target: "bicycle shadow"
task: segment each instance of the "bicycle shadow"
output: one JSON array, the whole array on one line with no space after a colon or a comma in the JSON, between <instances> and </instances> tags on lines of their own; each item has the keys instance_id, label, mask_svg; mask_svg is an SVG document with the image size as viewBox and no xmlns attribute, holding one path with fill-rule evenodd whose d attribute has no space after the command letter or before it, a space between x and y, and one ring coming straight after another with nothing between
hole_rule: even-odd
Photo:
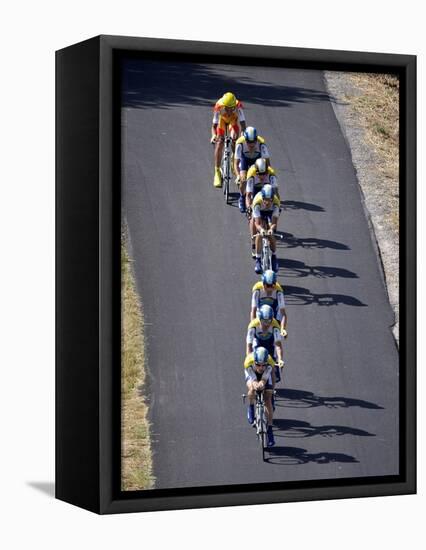
<instances>
[{"instance_id":1,"label":"bicycle shadow","mask_svg":"<svg viewBox=\"0 0 426 550\"><path fill-rule=\"evenodd\" d=\"M343 243L338 242L324 239L320 239L312 237L296 237L292 234L281 231L276 232L281 235L283 239L277 239L278 248L293 248L300 247L306 249L319 249L328 248L338 250L350 250L350 247Z\"/></svg>"},{"instance_id":2,"label":"bicycle shadow","mask_svg":"<svg viewBox=\"0 0 426 550\"><path fill-rule=\"evenodd\" d=\"M267 449L268 456L265 457L265 462L272 464L283 465L301 465L309 463L326 464L337 462L344 463L359 463L359 460L352 456L342 453L325 452L313 453L308 452L306 449L294 447L275 446Z\"/></svg>"},{"instance_id":3,"label":"bicycle shadow","mask_svg":"<svg viewBox=\"0 0 426 550\"><path fill-rule=\"evenodd\" d=\"M337 277L348 278L359 278L357 274L349 270L342 268L323 266L310 266L301 261L278 258L278 262L279 274L286 277L306 277L311 275L318 278L333 278Z\"/></svg>"},{"instance_id":4,"label":"bicycle shadow","mask_svg":"<svg viewBox=\"0 0 426 550\"><path fill-rule=\"evenodd\" d=\"M383 410L383 407L374 403L359 399L337 396L322 396L316 395L312 392L287 388L276 389L275 407L298 408L310 408L314 407L341 408L356 407L379 410Z\"/></svg>"},{"instance_id":5,"label":"bicycle shadow","mask_svg":"<svg viewBox=\"0 0 426 550\"><path fill-rule=\"evenodd\" d=\"M367 437L375 437L375 434L373 434L361 429L345 426L335 425L313 426L307 422L290 419L274 419L274 426L278 431L280 433L274 433L275 437L298 438L302 438L318 436L327 437L327 438L339 436L349 435Z\"/></svg>"},{"instance_id":6,"label":"bicycle shadow","mask_svg":"<svg viewBox=\"0 0 426 550\"><path fill-rule=\"evenodd\" d=\"M239 208L239 204L238 204L240 193L237 191L230 191L228 196L229 202L227 205L235 208Z\"/></svg>"},{"instance_id":7,"label":"bicycle shadow","mask_svg":"<svg viewBox=\"0 0 426 550\"><path fill-rule=\"evenodd\" d=\"M326 211L323 207L310 203L298 201L286 200L281 202L282 209L286 211L291 210L302 210L300 209L316 212L324 212Z\"/></svg>"},{"instance_id":8,"label":"bicycle shadow","mask_svg":"<svg viewBox=\"0 0 426 550\"><path fill-rule=\"evenodd\" d=\"M316 304L319 306L332 306L343 305L359 307L367 307L367 305L353 296L338 294L324 293L326 294L315 294L305 288L285 285L284 287L286 303L290 305L309 305Z\"/></svg>"}]
</instances>

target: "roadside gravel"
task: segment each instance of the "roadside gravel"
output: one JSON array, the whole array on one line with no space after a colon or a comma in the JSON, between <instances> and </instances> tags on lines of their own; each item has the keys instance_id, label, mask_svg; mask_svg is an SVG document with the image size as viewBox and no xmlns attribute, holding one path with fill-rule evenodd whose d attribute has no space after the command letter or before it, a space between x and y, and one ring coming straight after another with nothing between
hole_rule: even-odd
<instances>
[{"instance_id":1,"label":"roadside gravel","mask_svg":"<svg viewBox=\"0 0 426 550\"><path fill-rule=\"evenodd\" d=\"M325 79L335 113L349 146L361 191L361 194L370 228L373 242L376 249L381 271L391 306L395 314L395 323L392 328L393 334L397 345L399 346L399 212L398 174L397 170L389 169L389 161L369 138L369 129L362 112L359 108L365 92L357 83L353 74L345 72L325 71Z\"/></svg>"}]
</instances>

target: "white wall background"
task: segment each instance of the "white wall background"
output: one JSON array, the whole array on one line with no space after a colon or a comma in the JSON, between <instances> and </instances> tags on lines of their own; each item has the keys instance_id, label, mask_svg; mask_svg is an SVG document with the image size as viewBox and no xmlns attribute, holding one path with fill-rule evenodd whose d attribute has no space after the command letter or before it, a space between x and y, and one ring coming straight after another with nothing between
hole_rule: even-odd
<instances>
[{"instance_id":1,"label":"white wall background","mask_svg":"<svg viewBox=\"0 0 426 550\"><path fill-rule=\"evenodd\" d=\"M277 548L340 548L344 550L414 546L416 539L425 538L420 507L424 503L424 467L419 470L419 496L396 497L169 512L100 517L55 500L30 484L50 484L54 477L54 50L102 33L184 39L417 54L419 74L419 153L424 152L424 57L425 53L424 22L418 2L389 0L349 3L340 1L266 2L253 1L205 3L188 0L147 2L124 0L117 2L93 0L51 1L4 3L0 22L1 82L0 88L1 160L0 230L1 248L1 387L0 409L1 429L0 540L3 548L88 548L94 545L110 548L149 544L194 548L242 548L253 535L268 533L267 539L258 539ZM424 459L424 404L419 400L419 457ZM424 158L419 154L419 205L424 206ZM419 387L423 386L424 345L419 354ZM418 262L424 266L424 245L420 242ZM419 219L419 236L425 228L425 215ZM425 305L424 290L419 290L420 306Z\"/></svg>"}]
</instances>

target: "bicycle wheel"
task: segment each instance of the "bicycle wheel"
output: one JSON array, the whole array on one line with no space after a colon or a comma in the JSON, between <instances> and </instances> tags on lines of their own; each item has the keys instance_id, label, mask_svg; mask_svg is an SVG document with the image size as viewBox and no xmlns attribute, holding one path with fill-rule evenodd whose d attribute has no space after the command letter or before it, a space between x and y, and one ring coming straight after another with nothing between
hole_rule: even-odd
<instances>
[{"instance_id":1,"label":"bicycle wheel","mask_svg":"<svg viewBox=\"0 0 426 550\"><path fill-rule=\"evenodd\" d=\"M266 439L267 434L266 433L267 426L265 408L263 400L260 396L257 396L256 407L255 422L256 420L256 432L260 446L262 455L262 460L264 460L264 455L266 444L267 444Z\"/></svg>"},{"instance_id":2,"label":"bicycle wheel","mask_svg":"<svg viewBox=\"0 0 426 550\"><path fill-rule=\"evenodd\" d=\"M267 270L271 269L271 255L270 251L269 244L267 244L263 246L262 251L262 267L264 273Z\"/></svg>"},{"instance_id":3,"label":"bicycle wheel","mask_svg":"<svg viewBox=\"0 0 426 550\"><path fill-rule=\"evenodd\" d=\"M265 452L267 449L267 438L268 420L268 416L266 408L264 407L263 413L262 424L263 425L262 432L262 459L265 460Z\"/></svg>"},{"instance_id":4,"label":"bicycle wheel","mask_svg":"<svg viewBox=\"0 0 426 550\"><path fill-rule=\"evenodd\" d=\"M230 155L226 153L224 164L225 164L224 169L225 169L224 180L224 192L226 203L227 204L229 204L229 197L230 175Z\"/></svg>"},{"instance_id":5,"label":"bicycle wheel","mask_svg":"<svg viewBox=\"0 0 426 550\"><path fill-rule=\"evenodd\" d=\"M259 415L258 436L258 440L260 447L262 455L262 459L264 459L265 441L266 434L265 431L265 427L263 417L263 409L262 411L263 406L261 406L260 409Z\"/></svg>"}]
</instances>

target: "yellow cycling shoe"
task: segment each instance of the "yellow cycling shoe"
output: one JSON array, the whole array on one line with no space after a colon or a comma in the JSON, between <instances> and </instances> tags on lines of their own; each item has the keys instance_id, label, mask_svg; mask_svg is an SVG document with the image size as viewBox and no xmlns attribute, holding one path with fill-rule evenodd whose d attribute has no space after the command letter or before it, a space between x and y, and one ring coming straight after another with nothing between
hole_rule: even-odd
<instances>
[{"instance_id":1,"label":"yellow cycling shoe","mask_svg":"<svg viewBox=\"0 0 426 550\"><path fill-rule=\"evenodd\" d=\"M219 168L215 168L215 172L214 179L213 183L214 187L218 188L222 187L222 177L221 172Z\"/></svg>"}]
</instances>

